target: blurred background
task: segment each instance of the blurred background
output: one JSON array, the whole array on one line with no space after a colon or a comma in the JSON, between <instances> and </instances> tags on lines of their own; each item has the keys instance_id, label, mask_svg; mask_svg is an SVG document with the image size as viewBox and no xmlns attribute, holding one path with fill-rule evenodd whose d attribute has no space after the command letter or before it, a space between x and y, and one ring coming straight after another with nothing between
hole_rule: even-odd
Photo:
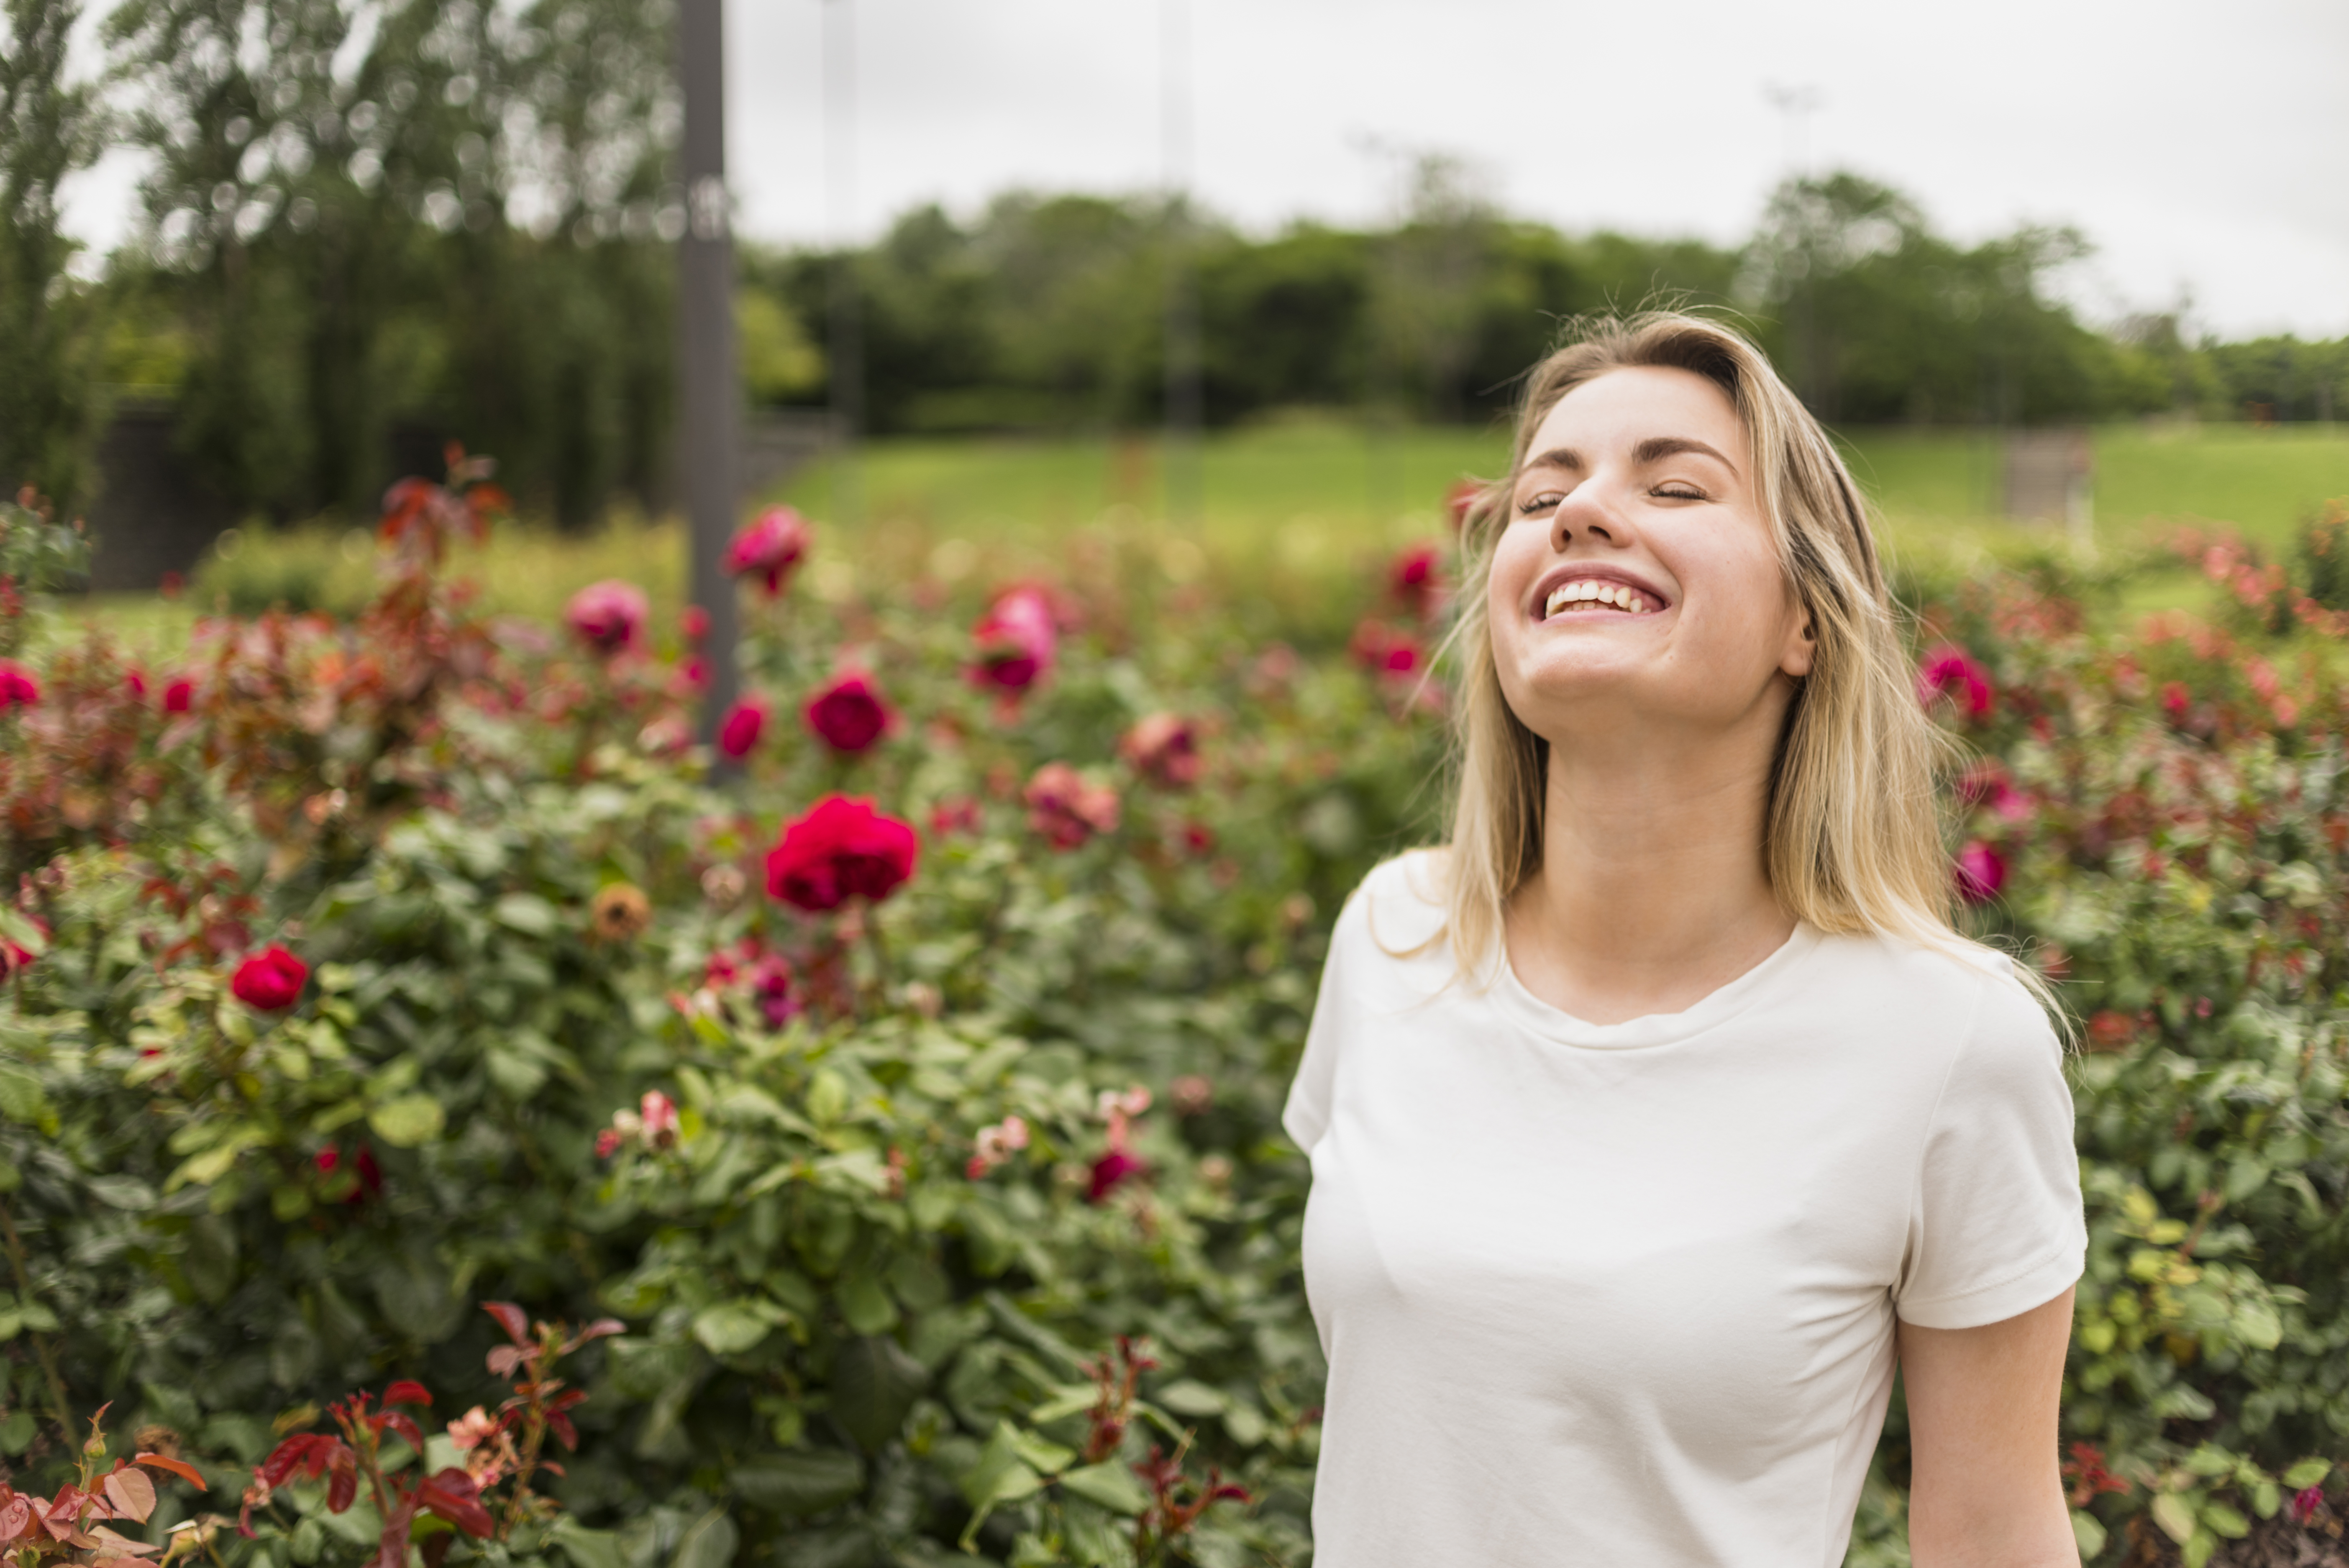
<instances>
[{"instance_id":1,"label":"blurred background","mask_svg":"<svg viewBox=\"0 0 2349 1568\"><path fill-rule=\"evenodd\" d=\"M2064 547L2123 557L2180 522L2224 522L2280 547L2349 476L2349 10L2322 2L2207 6L1983 4L1960 13L1823 1L1589 14L1530 0L740 0L724 13L744 504L789 498L823 524L819 592L880 576L998 577L1087 530L1147 534L1177 583L1209 575L1304 600L1330 573L1437 529L1447 488L1500 465L1514 379L1574 314L1670 300L1733 312L1837 431L1912 557ZM548 616L583 581L624 574L674 608L687 572L678 504L678 244L687 226L675 12L660 0L9 0L0 119L0 474L89 518L98 611L160 636L212 607L344 608L368 591L366 526L388 480L440 471L446 442L492 454L524 514L481 573L493 601ZM2129 590L2146 606L2201 591L2198 578L2148 569Z\"/></svg>"}]
</instances>

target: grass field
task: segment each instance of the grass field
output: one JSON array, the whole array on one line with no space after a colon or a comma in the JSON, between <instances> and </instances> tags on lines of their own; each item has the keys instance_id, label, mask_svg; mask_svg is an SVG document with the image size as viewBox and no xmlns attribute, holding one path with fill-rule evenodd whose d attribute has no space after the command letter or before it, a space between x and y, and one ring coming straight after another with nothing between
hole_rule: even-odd
<instances>
[{"instance_id":1,"label":"grass field","mask_svg":"<svg viewBox=\"0 0 2349 1568\"><path fill-rule=\"evenodd\" d=\"M818 464L778 491L822 523L812 586L827 597L922 574L970 587L1055 568L1076 548L1124 550L1171 578L1263 603L1273 620L1330 634L1350 623L1356 601L1349 587L1401 544L1441 534L1440 498L1461 475L1494 473L1506 459L1499 429L1382 428L1301 418L1210 437L1199 455L1200 515L1182 526L1165 522L1164 452L1152 438L881 441L866 445L846 474ZM2183 523L2230 524L2278 550L2327 497L2349 496L2349 429L2114 426L2096 432L2095 530L2100 548L2131 554ZM1953 566L2061 545L2060 536L2004 523L1997 516L2000 469L1995 438L1951 431L1855 431L1844 441L1853 471L1881 509L1896 556ZM347 607L368 592L371 556L363 532L317 528L244 535L204 567L182 600L112 595L69 612L68 621L99 616L120 635L162 652L183 639L193 616L232 592L246 606L275 597ZM577 587L605 576L628 577L648 590L661 625L671 626L684 589L682 535L675 524L623 516L584 538L524 525L509 528L466 567L495 610L552 619ZM2199 579L2156 565L2131 586L2129 611L2196 602Z\"/></svg>"}]
</instances>

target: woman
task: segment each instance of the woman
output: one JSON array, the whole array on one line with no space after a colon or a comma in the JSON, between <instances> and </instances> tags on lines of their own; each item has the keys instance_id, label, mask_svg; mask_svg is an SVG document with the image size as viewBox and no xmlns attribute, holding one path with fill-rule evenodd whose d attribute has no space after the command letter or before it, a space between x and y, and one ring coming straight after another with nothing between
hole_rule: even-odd
<instances>
[{"instance_id":1,"label":"woman","mask_svg":"<svg viewBox=\"0 0 2349 1568\"><path fill-rule=\"evenodd\" d=\"M1509 474L1472 512L1460 626L1457 798L1450 845L1374 870L1340 917L1285 1124L1314 1166L1303 1243L1307 1288L1330 1366L1314 1515L1318 1568L1582 1564L1832 1568L1840 1563L1899 1362L1911 1436L1910 1543L1917 1566L2077 1563L2055 1457L2059 1386L2085 1238L2058 1040L2008 961L1956 935L1932 794L1935 745L1857 492L1825 434L1746 339L1704 318L1661 314L1597 325L1531 373Z\"/></svg>"}]
</instances>

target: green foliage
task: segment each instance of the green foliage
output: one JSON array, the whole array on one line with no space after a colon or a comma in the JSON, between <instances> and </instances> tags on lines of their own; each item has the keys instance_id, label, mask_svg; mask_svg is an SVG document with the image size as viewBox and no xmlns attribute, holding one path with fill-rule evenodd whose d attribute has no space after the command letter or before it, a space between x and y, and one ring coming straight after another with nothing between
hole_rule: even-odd
<instances>
[{"instance_id":1,"label":"green foliage","mask_svg":"<svg viewBox=\"0 0 2349 1568\"><path fill-rule=\"evenodd\" d=\"M59 188L67 177L94 160L102 134L102 113L90 89L67 81L68 43L84 10L78 0L9 0L0 14L0 486L32 486L71 511L88 498L88 467L99 407L92 364L98 337L94 302L65 271L76 245L60 230Z\"/></svg>"},{"instance_id":2,"label":"green foliage","mask_svg":"<svg viewBox=\"0 0 2349 1568\"><path fill-rule=\"evenodd\" d=\"M1295 1265L1306 1168L1277 1127L1330 919L1368 865L1431 832L1436 731L1424 702L1349 665L1267 646L1212 598L1158 593L1155 555L1072 551L1054 597L1071 620L1050 680L1016 698L968 679L970 601L931 584L756 604L745 680L774 711L740 780L714 782L684 738L686 670L641 651L605 659L480 619L430 575L443 535L402 535L383 594L350 628L275 616L211 633L181 713L126 701L119 659L94 648L57 651L16 734L33 765L0 774L14 972L0 995L1 1444L20 1473L62 1475L78 1417L100 1402L171 1431L216 1482L240 1474L347 1389L414 1376L462 1404L496 1401L507 1341L469 1303L497 1297L546 1318L626 1325L577 1352L579 1448L550 1487L574 1518L448 1554L598 1568L983 1560L1020 1564L1302 1562L1322 1366ZM2092 1237L2065 1394L2066 1484L2088 1559L2174 1550L2199 1563L2248 1532L2293 1529L2294 1493L2332 1488L2348 1423L2348 976L2349 706L2323 618L2092 635L2072 576L2041 573L1943 584L1928 629L1979 661L1992 701L1951 721L1977 749L1960 836L2004 867L2005 895L1973 918L2064 982L2085 1044L2074 1074ZM871 796L922 831L917 869L885 902L804 915L760 894L776 826L835 790ZM258 1544L210 1535L223 1568L357 1564L385 1522L295 1488ZM845 662L867 671L901 717L874 750L836 755L800 729L793 710ZM1906 1433L1896 1415L1863 1501L1854 1563L1904 1562ZM1021 793L1054 762L1115 803L1074 832ZM1189 718L1201 772L1186 780L1119 738L1168 712ZM241 983L237 957L277 942L309 965L299 996ZM414 513L447 529L491 504L480 487Z\"/></svg>"}]
</instances>

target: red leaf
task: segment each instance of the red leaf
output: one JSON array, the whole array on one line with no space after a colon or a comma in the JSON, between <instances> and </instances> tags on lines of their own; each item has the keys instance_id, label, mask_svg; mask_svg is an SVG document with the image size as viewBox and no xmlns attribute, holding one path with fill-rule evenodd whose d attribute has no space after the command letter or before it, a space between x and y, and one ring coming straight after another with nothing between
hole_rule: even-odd
<instances>
[{"instance_id":1,"label":"red leaf","mask_svg":"<svg viewBox=\"0 0 2349 1568\"><path fill-rule=\"evenodd\" d=\"M26 1497L18 1496L11 1499L4 1507L0 1507L0 1542L12 1541L28 1532L33 1526L32 1504Z\"/></svg>"},{"instance_id":2,"label":"red leaf","mask_svg":"<svg viewBox=\"0 0 2349 1568\"><path fill-rule=\"evenodd\" d=\"M256 1470L256 1478L264 1485L274 1489L284 1484L297 1469L315 1479L332 1459L335 1450L346 1449L339 1439L315 1433L298 1433L287 1437Z\"/></svg>"},{"instance_id":3,"label":"red leaf","mask_svg":"<svg viewBox=\"0 0 2349 1568\"><path fill-rule=\"evenodd\" d=\"M388 1428L402 1438L417 1455L421 1456L425 1449L425 1443L420 1431L414 1421L403 1413L388 1412L374 1418L379 1429Z\"/></svg>"},{"instance_id":4,"label":"red leaf","mask_svg":"<svg viewBox=\"0 0 2349 1568\"><path fill-rule=\"evenodd\" d=\"M200 1490L208 1490L208 1484L199 1471L185 1462L170 1457L152 1453L141 1453L135 1456L133 1463L163 1470L185 1480Z\"/></svg>"},{"instance_id":5,"label":"red leaf","mask_svg":"<svg viewBox=\"0 0 2349 1568\"><path fill-rule=\"evenodd\" d=\"M418 1492L418 1501L424 1507L471 1536L488 1537L494 1529L490 1514L479 1504L477 1485L466 1471L452 1467L445 1469L426 1481Z\"/></svg>"},{"instance_id":6,"label":"red leaf","mask_svg":"<svg viewBox=\"0 0 2349 1568\"><path fill-rule=\"evenodd\" d=\"M520 1307L512 1303L499 1302L482 1303L483 1309L498 1321L516 1345L528 1348L531 1343L528 1335L529 1324L527 1316Z\"/></svg>"},{"instance_id":7,"label":"red leaf","mask_svg":"<svg viewBox=\"0 0 2349 1568\"><path fill-rule=\"evenodd\" d=\"M495 1346L487 1354L487 1366L493 1376L502 1378L510 1378L524 1358L525 1351L514 1345Z\"/></svg>"},{"instance_id":8,"label":"red leaf","mask_svg":"<svg viewBox=\"0 0 2349 1568\"><path fill-rule=\"evenodd\" d=\"M157 1501L153 1484L143 1470L123 1465L107 1475L103 1482L106 1498L115 1513L143 1523L152 1513Z\"/></svg>"},{"instance_id":9,"label":"red leaf","mask_svg":"<svg viewBox=\"0 0 2349 1568\"><path fill-rule=\"evenodd\" d=\"M574 1426L568 1415L558 1410L551 1412L548 1417L549 1427L567 1451L576 1451L577 1438Z\"/></svg>"},{"instance_id":10,"label":"red leaf","mask_svg":"<svg viewBox=\"0 0 2349 1568\"><path fill-rule=\"evenodd\" d=\"M408 1378L394 1382L385 1390L382 1402L387 1406L404 1405L431 1406L433 1396L419 1382Z\"/></svg>"},{"instance_id":11,"label":"red leaf","mask_svg":"<svg viewBox=\"0 0 2349 1568\"><path fill-rule=\"evenodd\" d=\"M330 1511L339 1514L350 1508L356 1497L357 1480L354 1455L347 1447L335 1457L335 1463L328 1481L327 1501Z\"/></svg>"},{"instance_id":12,"label":"red leaf","mask_svg":"<svg viewBox=\"0 0 2349 1568\"><path fill-rule=\"evenodd\" d=\"M562 1345L561 1352L567 1355L595 1339L625 1333L626 1325L618 1319L606 1317L594 1322L582 1328Z\"/></svg>"}]
</instances>

